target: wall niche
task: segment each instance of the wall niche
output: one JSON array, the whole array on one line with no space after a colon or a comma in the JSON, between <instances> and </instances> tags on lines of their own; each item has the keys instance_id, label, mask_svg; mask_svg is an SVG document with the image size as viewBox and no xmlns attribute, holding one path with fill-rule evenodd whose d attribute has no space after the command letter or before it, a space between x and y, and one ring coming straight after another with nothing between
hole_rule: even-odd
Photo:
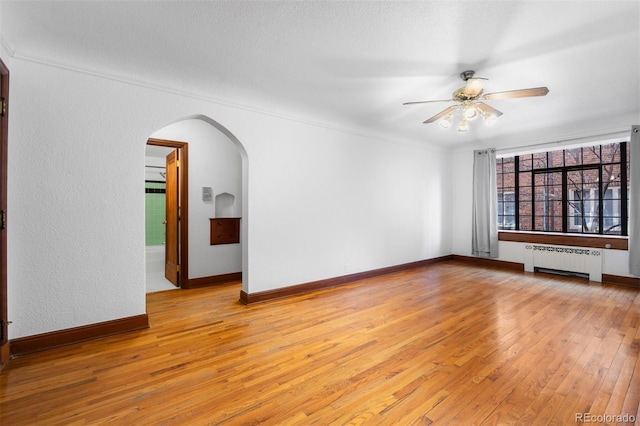
<instances>
[{"instance_id":1,"label":"wall niche","mask_svg":"<svg viewBox=\"0 0 640 426\"><path fill-rule=\"evenodd\" d=\"M218 218L232 217L237 216L234 214L235 208L235 195L225 192L224 193L218 194L215 198L215 217Z\"/></svg>"},{"instance_id":2,"label":"wall niche","mask_svg":"<svg viewBox=\"0 0 640 426\"><path fill-rule=\"evenodd\" d=\"M216 217L210 219L210 245L227 244L234 244L240 242L240 218L234 217L235 195L224 192L215 197L215 213Z\"/></svg>"}]
</instances>

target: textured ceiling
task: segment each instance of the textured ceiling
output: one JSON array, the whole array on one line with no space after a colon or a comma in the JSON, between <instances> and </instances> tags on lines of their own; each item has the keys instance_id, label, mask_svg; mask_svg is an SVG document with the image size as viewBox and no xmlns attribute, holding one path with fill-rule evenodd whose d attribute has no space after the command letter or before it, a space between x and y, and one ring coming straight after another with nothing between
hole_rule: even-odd
<instances>
[{"instance_id":1,"label":"textured ceiling","mask_svg":"<svg viewBox=\"0 0 640 426\"><path fill-rule=\"evenodd\" d=\"M65 66L196 94L219 101L381 137L457 147L468 144L521 144L626 129L640 118L640 3L636 1L494 1L258 1L154 2L144 1L30 2L4 0L0 3L2 42L14 57ZM545 97L491 102L505 114L491 127L474 121L467 135L421 123L450 104L402 105L405 101L450 98L453 91L464 84L458 73L470 68L486 79L485 93L547 85L551 92Z\"/></svg>"}]
</instances>

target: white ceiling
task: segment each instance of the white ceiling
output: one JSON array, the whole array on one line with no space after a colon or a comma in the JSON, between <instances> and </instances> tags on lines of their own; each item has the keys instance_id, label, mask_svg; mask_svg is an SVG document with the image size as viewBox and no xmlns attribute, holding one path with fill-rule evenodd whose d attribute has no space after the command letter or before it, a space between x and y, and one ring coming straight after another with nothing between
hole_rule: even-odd
<instances>
[{"instance_id":1,"label":"white ceiling","mask_svg":"<svg viewBox=\"0 0 640 426\"><path fill-rule=\"evenodd\" d=\"M640 1L176 1L123 1L49 2L3 0L0 4L2 43L14 58L56 64L198 95L223 102L385 138L458 147L469 144L484 145L521 144L608 132L628 128L640 120ZM547 85L548 96L491 102L505 114L490 128L474 121L467 135L422 122L450 104L402 105L406 100L449 99L453 91L464 84L458 74L467 69L477 70L476 76L486 77L485 93Z\"/></svg>"}]
</instances>

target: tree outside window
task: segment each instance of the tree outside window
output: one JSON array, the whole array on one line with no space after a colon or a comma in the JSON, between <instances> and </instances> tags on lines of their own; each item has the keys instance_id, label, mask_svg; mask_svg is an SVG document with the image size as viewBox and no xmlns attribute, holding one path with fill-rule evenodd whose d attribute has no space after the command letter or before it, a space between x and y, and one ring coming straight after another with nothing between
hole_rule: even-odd
<instances>
[{"instance_id":1,"label":"tree outside window","mask_svg":"<svg viewBox=\"0 0 640 426\"><path fill-rule=\"evenodd\" d=\"M629 147L626 142L622 142L535 153L497 159L498 195L498 227L502 230L511 230L615 235L627 235L628 223L628 195Z\"/></svg>"}]
</instances>

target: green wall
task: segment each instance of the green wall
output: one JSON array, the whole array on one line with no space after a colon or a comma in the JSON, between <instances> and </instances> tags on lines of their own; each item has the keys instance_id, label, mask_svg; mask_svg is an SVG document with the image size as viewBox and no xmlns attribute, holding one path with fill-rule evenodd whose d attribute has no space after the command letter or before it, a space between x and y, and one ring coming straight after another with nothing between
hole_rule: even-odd
<instances>
[{"instance_id":1,"label":"green wall","mask_svg":"<svg viewBox=\"0 0 640 426\"><path fill-rule=\"evenodd\" d=\"M163 223L165 219L165 183L161 182L145 182L145 236L147 246L154 245L161 245L165 243L165 227Z\"/></svg>"}]
</instances>

